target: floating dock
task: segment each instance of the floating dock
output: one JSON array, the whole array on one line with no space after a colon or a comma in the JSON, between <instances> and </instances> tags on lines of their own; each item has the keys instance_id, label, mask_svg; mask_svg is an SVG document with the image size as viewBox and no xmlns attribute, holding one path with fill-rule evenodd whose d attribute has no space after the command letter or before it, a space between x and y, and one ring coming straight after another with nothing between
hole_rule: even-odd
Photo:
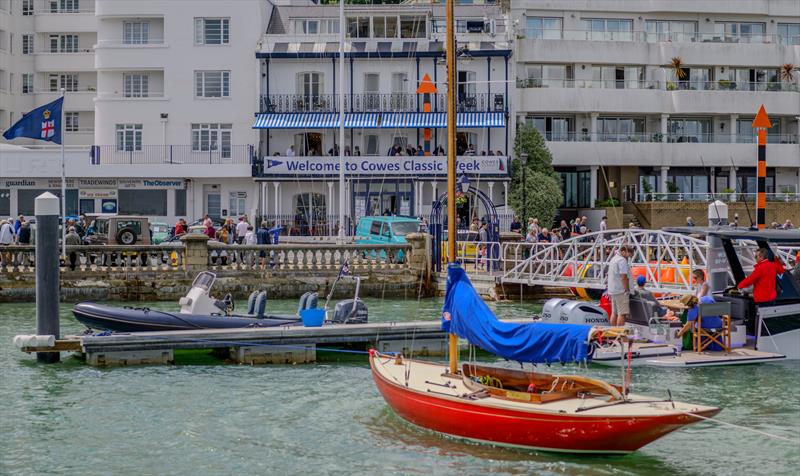
<instances>
[{"instance_id":1,"label":"floating dock","mask_svg":"<svg viewBox=\"0 0 800 476\"><path fill-rule=\"evenodd\" d=\"M231 362L245 364L261 364L268 363L289 364L315 362L317 352L362 351L375 348L384 353L401 352L406 355L425 356L444 356L447 349L447 340L439 320L430 321L353 324L333 324L320 327L285 326L257 328L225 329L210 329L131 333L91 334L67 337L56 340L53 347L21 347L22 352L70 352L81 354L88 364L95 366L171 364L175 362L175 350L213 350L216 355ZM531 322L530 318L509 322Z\"/></svg>"}]
</instances>

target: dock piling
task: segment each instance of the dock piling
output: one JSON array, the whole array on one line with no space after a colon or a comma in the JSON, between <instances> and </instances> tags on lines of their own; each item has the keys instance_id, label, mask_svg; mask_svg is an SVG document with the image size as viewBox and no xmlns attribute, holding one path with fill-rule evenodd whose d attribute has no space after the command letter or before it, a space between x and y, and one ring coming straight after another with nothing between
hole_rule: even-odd
<instances>
[{"instance_id":1,"label":"dock piling","mask_svg":"<svg viewBox=\"0 0 800 476\"><path fill-rule=\"evenodd\" d=\"M45 192L35 199L36 236L36 330L39 336L50 335L60 338L59 308L59 245L58 241L59 233L59 198L49 192ZM41 363L55 363L60 361L60 352L37 352L37 361Z\"/></svg>"}]
</instances>

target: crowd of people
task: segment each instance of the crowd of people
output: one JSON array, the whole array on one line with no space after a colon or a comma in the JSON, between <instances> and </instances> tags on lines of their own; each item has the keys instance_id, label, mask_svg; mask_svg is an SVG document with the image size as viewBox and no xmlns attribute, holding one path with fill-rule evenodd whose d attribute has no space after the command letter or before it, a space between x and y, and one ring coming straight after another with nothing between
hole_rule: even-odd
<instances>
[{"instance_id":1,"label":"crowd of people","mask_svg":"<svg viewBox=\"0 0 800 476\"><path fill-rule=\"evenodd\" d=\"M549 228L541 225L538 218L530 218L524 232L521 221L515 216L510 226L509 231L524 234L526 243L556 243L570 238L582 236L593 232L589 225L588 217L584 216L569 220L561 220L558 227ZM607 217L603 216L600 223L600 231L607 231Z\"/></svg>"},{"instance_id":2,"label":"crowd of people","mask_svg":"<svg viewBox=\"0 0 800 476\"><path fill-rule=\"evenodd\" d=\"M425 151L421 143L415 146L411 145L403 146L399 144L395 144L388 148L386 156L426 156ZM483 150L479 154L474 144L469 144L465 147L463 146L457 150L457 155L470 156L503 156L504 154L499 150L494 151L490 150ZM349 145L344 146L344 156L361 156L362 153L359 146L355 146L351 149ZM318 156L323 156L322 149L318 146L311 146L304 155L313 157ZM429 155L438 156L446 156L446 152L443 146L439 145L432 150ZM339 157L339 147L337 143L327 150L327 156ZM283 156L288 157L293 157L298 154L294 145L290 145L285 151ZM275 151L272 156L281 156L281 152Z\"/></svg>"}]
</instances>

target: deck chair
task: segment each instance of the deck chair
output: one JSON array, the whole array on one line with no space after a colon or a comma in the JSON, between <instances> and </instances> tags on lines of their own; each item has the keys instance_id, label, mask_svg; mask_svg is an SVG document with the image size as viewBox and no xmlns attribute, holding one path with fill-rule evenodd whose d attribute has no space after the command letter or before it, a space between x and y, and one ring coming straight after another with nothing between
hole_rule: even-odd
<instances>
[{"instance_id":1,"label":"deck chair","mask_svg":"<svg viewBox=\"0 0 800 476\"><path fill-rule=\"evenodd\" d=\"M693 337L693 350L700 353L713 343L718 344L728 354L731 349L731 302L717 302L715 303L702 303L698 304L698 312ZM720 328L702 328L702 322L703 316L719 316L722 322Z\"/></svg>"}]
</instances>

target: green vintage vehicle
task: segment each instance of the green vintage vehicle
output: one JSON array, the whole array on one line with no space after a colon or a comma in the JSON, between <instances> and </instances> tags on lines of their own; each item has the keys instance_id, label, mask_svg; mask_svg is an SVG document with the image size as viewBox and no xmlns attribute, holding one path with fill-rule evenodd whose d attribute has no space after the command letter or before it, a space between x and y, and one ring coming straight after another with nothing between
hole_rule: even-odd
<instances>
[{"instance_id":1,"label":"green vintage vehicle","mask_svg":"<svg viewBox=\"0 0 800 476\"><path fill-rule=\"evenodd\" d=\"M166 223L160 222L152 222L150 227L152 234L152 244L159 244L169 239L170 237L170 227Z\"/></svg>"}]
</instances>

